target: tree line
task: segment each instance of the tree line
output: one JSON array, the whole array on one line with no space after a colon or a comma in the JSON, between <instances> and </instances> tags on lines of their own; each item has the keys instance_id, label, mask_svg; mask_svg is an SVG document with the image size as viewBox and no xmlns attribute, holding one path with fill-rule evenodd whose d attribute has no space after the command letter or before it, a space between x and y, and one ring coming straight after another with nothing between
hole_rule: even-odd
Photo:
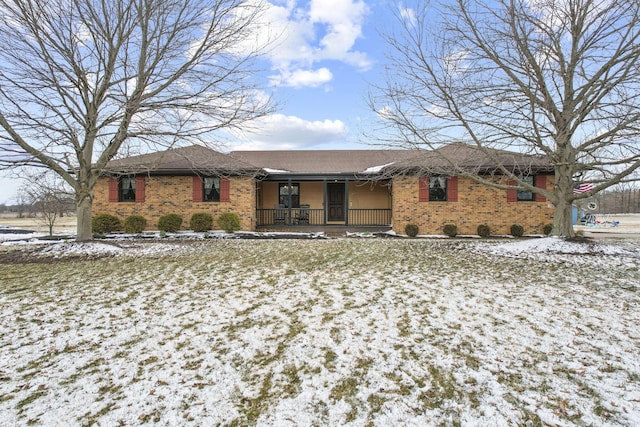
<instances>
[{"instance_id":1,"label":"tree line","mask_svg":"<svg viewBox=\"0 0 640 427\"><path fill-rule=\"evenodd\" d=\"M596 203L595 213L610 213L615 214L640 213L640 186L629 184L620 184L610 190L599 193L592 197L592 201Z\"/></svg>"}]
</instances>

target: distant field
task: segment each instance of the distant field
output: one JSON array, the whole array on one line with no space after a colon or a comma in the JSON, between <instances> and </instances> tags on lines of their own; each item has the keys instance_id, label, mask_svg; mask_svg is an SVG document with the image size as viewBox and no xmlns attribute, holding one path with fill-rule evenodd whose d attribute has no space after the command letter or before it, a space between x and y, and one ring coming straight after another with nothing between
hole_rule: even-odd
<instances>
[{"instance_id":1,"label":"distant field","mask_svg":"<svg viewBox=\"0 0 640 427\"><path fill-rule=\"evenodd\" d=\"M41 218L28 217L18 218L13 214L0 214L0 226L9 226L17 228L21 228L38 232L48 232L48 224ZM72 216L66 216L56 219L53 230L54 234L59 233L76 233L76 215Z\"/></svg>"}]
</instances>

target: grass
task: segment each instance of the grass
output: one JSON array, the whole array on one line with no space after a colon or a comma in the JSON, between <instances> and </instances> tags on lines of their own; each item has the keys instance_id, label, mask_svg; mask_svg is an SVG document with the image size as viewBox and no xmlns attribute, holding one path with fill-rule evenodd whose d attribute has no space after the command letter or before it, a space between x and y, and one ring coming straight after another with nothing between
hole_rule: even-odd
<instances>
[{"instance_id":1,"label":"grass","mask_svg":"<svg viewBox=\"0 0 640 427\"><path fill-rule=\"evenodd\" d=\"M382 425L400 424L456 425L467 419L481 424L542 425L633 425L640 417L640 404L631 390L640 388L640 368L630 361L639 359L636 324L640 298L635 286L640 280L636 257L599 256L597 282L593 280L593 255L560 255L552 259L507 257L488 254L491 242L460 241L343 239L322 241L251 241L217 240L159 245L150 253L146 244L135 244L123 255L89 260L71 259L45 263L3 263L0 273L0 410L9 424L53 424L58 416L80 425L126 425L142 423L237 426L268 425Z\"/></svg>"}]
</instances>

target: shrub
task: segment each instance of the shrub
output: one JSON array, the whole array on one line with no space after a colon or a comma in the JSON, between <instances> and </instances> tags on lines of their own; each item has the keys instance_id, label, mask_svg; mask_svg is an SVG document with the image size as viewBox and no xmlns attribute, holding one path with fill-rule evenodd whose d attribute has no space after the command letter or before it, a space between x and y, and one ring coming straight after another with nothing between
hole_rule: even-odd
<instances>
[{"instance_id":1,"label":"shrub","mask_svg":"<svg viewBox=\"0 0 640 427\"><path fill-rule=\"evenodd\" d=\"M543 228L543 233L546 235L550 235L553 229L553 224L545 224Z\"/></svg>"},{"instance_id":2,"label":"shrub","mask_svg":"<svg viewBox=\"0 0 640 427\"><path fill-rule=\"evenodd\" d=\"M240 219L238 214L231 212L227 212L220 215L217 221L218 224L221 229L228 233L232 233L240 229Z\"/></svg>"},{"instance_id":3,"label":"shrub","mask_svg":"<svg viewBox=\"0 0 640 427\"><path fill-rule=\"evenodd\" d=\"M124 229L125 233L132 234L138 234L142 232L146 227L147 222L145 218L140 215L131 215L125 219L124 224Z\"/></svg>"},{"instance_id":4,"label":"shrub","mask_svg":"<svg viewBox=\"0 0 640 427\"><path fill-rule=\"evenodd\" d=\"M413 224L407 224L405 227L405 232L409 237L413 237L412 238L417 236L419 229L417 225Z\"/></svg>"},{"instance_id":5,"label":"shrub","mask_svg":"<svg viewBox=\"0 0 640 427\"><path fill-rule=\"evenodd\" d=\"M443 231L447 236L451 237L455 237L458 234L457 227L455 224L447 224L443 226Z\"/></svg>"},{"instance_id":6,"label":"shrub","mask_svg":"<svg viewBox=\"0 0 640 427\"><path fill-rule=\"evenodd\" d=\"M92 219L92 232L100 234L109 233L114 231L118 231L122 229L122 224L119 218L113 215L109 214L99 214Z\"/></svg>"},{"instance_id":7,"label":"shrub","mask_svg":"<svg viewBox=\"0 0 640 427\"><path fill-rule=\"evenodd\" d=\"M522 237L524 233L524 227L518 224L513 224L510 229L510 234L514 236L515 237Z\"/></svg>"},{"instance_id":8,"label":"shrub","mask_svg":"<svg viewBox=\"0 0 640 427\"><path fill-rule=\"evenodd\" d=\"M159 218L157 226L160 231L167 232L176 232L180 229L183 220L182 217L176 214L169 214Z\"/></svg>"},{"instance_id":9,"label":"shrub","mask_svg":"<svg viewBox=\"0 0 640 427\"><path fill-rule=\"evenodd\" d=\"M485 224L482 224L477 227L477 234L481 237L487 237L490 235L491 231L489 226Z\"/></svg>"},{"instance_id":10,"label":"shrub","mask_svg":"<svg viewBox=\"0 0 640 427\"><path fill-rule=\"evenodd\" d=\"M190 229L196 232L204 232L213 229L213 217L211 214L202 212L203 213L194 213L190 220Z\"/></svg>"}]
</instances>

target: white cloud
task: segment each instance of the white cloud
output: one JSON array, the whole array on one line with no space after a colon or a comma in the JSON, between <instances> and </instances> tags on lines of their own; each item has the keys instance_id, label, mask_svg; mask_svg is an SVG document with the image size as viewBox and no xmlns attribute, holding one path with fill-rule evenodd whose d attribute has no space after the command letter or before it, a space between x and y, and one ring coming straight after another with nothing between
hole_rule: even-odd
<instances>
[{"instance_id":1,"label":"white cloud","mask_svg":"<svg viewBox=\"0 0 640 427\"><path fill-rule=\"evenodd\" d=\"M385 106L377 111L377 115L380 119L385 120L393 120L396 116L395 112L393 110L390 106Z\"/></svg>"},{"instance_id":2,"label":"white cloud","mask_svg":"<svg viewBox=\"0 0 640 427\"><path fill-rule=\"evenodd\" d=\"M317 87L332 81L333 75L329 69L325 67L315 70L295 70L293 71L283 70L281 74L273 76L270 79L273 86L287 86L296 88L307 87Z\"/></svg>"},{"instance_id":3,"label":"white cloud","mask_svg":"<svg viewBox=\"0 0 640 427\"><path fill-rule=\"evenodd\" d=\"M362 28L370 9L363 0L325 0L297 1L293 0L283 1L272 0L267 6L256 31L256 39L263 43L268 40L274 41L266 55L278 76L271 78L272 83L290 87L315 86L328 83L333 76L326 66L318 69L314 65L321 61L340 61L365 71L373 66L367 54L354 49L356 41L362 37Z\"/></svg>"},{"instance_id":4,"label":"white cloud","mask_svg":"<svg viewBox=\"0 0 640 427\"><path fill-rule=\"evenodd\" d=\"M343 121L337 120L307 121L298 117L279 114L274 114L252 122L251 128L241 134L233 135L241 141L230 144L232 150L249 150L302 149L330 143L345 141L349 130Z\"/></svg>"},{"instance_id":5,"label":"white cloud","mask_svg":"<svg viewBox=\"0 0 640 427\"><path fill-rule=\"evenodd\" d=\"M321 49L318 53L320 58L341 60L361 68L368 69L371 65L362 52L351 51L358 38L362 37L362 28L365 18L369 12L369 8L363 0L312 0L309 13L310 20L314 24L325 24L325 36L319 42Z\"/></svg>"},{"instance_id":6,"label":"white cloud","mask_svg":"<svg viewBox=\"0 0 640 427\"><path fill-rule=\"evenodd\" d=\"M416 12L415 10L411 8L405 7L401 5L399 8L400 17L408 22L409 24L414 25L417 23L417 19Z\"/></svg>"},{"instance_id":7,"label":"white cloud","mask_svg":"<svg viewBox=\"0 0 640 427\"><path fill-rule=\"evenodd\" d=\"M539 20L549 26L557 29L570 24L570 11L574 7L570 0L561 0L553 2L549 2L546 0L526 0L525 3L529 5L533 12L539 14ZM604 1L594 2L589 5L589 16L587 19L588 23L585 25L590 25L592 20L596 22L609 18L603 18L603 12L606 12L612 4L612 0L602 0Z\"/></svg>"},{"instance_id":8,"label":"white cloud","mask_svg":"<svg viewBox=\"0 0 640 427\"><path fill-rule=\"evenodd\" d=\"M466 49L458 49L450 52L445 56L443 66L448 75L453 76L463 72L468 69L470 64L468 63L467 58L469 55L469 51Z\"/></svg>"}]
</instances>

